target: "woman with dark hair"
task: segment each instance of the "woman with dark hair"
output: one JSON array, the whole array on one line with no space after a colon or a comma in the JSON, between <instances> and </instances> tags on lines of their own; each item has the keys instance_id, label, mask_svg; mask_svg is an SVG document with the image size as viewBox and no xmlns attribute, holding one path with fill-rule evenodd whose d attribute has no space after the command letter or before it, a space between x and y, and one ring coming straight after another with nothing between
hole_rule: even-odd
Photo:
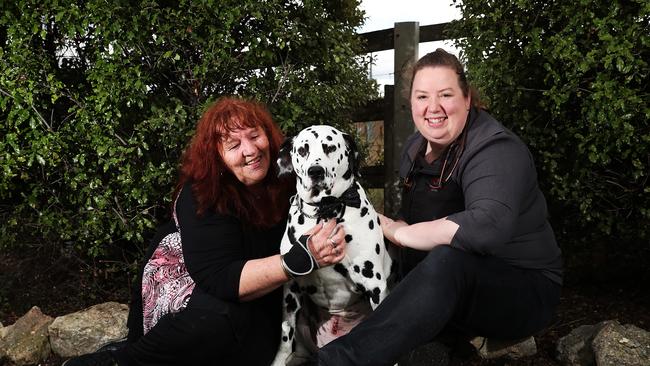
<instances>
[{"instance_id":1,"label":"woman with dark hair","mask_svg":"<svg viewBox=\"0 0 650 366\"><path fill-rule=\"evenodd\" d=\"M182 158L179 181L174 197L173 221L161 229L152 243L142 274L142 286L137 286L129 313L129 335L126 344L68 360L65 365L265 365L272 363L280 339L281 321L281 285L289 280L294 266L310 268L314 261L319 268L340 262L345 253L344 231L333 221L313 227L306 249L299 245L284 255L279 254L280 242L284 232L293 182L279 180L275 163L283 137L265 107L258 103L237 98L227 97L220 99L206 110L198 124L194 135ZM343 245L334 250L332 242Z\"/></svg>"},{"instance_id":2,"label":"woman with dark hair","mask_svg":"<svg viewBox=\"0 0 650 366\"><path fill-rule=\"evenodd\" d=\"M403 184L402 204L397 221L380 215L381 226L386 238L400 248L401 281L373 313L347 335L323 347L319 352L319 365L391 365L410 350L431 341L443 331L469 337L480 336L512 341L530 336L549 325L559 300L562 278L562 259L553 231L548 222L545 198L539 188L533 159L525 144L515 135L480 107L477 93L468 85L462 65L455 56L439 49L422 57L413 68L409 95L413 121L418 131L406 141L399 171Z\"/></svg>"}]
</instances>

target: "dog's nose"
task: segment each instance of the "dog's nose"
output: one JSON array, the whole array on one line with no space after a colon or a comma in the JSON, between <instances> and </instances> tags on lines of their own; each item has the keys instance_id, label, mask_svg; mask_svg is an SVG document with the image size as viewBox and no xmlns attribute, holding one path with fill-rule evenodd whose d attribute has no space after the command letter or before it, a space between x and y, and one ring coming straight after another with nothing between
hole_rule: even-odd
<instances>
[{"instance_id":1,"label":"dog's nose","mask_svg":"<svg viewBox=\"0 0 650 366\"><path fill-rule=\"evenodd\" d=\"M308 176L314 180L320 180L324 179L325 173L325 171L323 167L319 166L312 166L310 167L309 167L307 172Z\"/></svg>"}]
</instances>

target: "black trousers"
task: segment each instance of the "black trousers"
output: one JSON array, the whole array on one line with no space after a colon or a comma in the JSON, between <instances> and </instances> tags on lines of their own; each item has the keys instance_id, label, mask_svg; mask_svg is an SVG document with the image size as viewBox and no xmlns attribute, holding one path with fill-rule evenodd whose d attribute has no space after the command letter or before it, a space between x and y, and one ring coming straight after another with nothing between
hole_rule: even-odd
<instances>
[{"instance_id":1,"label":"black trousers","mask_svg":"<svg viewBox=\"0 0 650 366\"><path fill-rule=\"evenodd\" d=\"M206 365L267 365L271 363L276 352L279 339L279 324L274 325L278 330L274 333L275 337L269 337L268 326L266 320L251 314L255 321L253 327L245 334L243 339L239 339L235 333L232 323L227 315L208 310L188 307L178 313L164 315L149 332L133 342L128 343L125 347L112 353L119 366L146 365Z\"/></svg>"},{"instance_id":2,"label":"black trousers","mask_svg":"<svg viewBox=\"0 0 650 366\"><path fill-rule=\"evenodd\" d=\"M136 341L113 353L114 357L120 366L135 365L219 365L237 353L238 345L227 316L214 312L202 309L191 309L187 308L178 313L165 315L158 322L146 335L141 337Z\"/></svg>"},{"instance_id":3,"label":"black trousers","mask_svg":"<svg viewBox=\"0 0 650 366\"><path fill-rule=\"evenodd\" d=\"M348 334L323 347L318 354L319 365L343 366L348 365L392 365L403 355L414 348L431 341L446 327L450 326L460 330L470 336L480 336L504 339L518 339L532 335L549 325L559 300L561 288L537 271L516 268L497 258L475 255L447 245L436 246L394 289L390 294L371 315Z\"/></svg>"}]
</instances>

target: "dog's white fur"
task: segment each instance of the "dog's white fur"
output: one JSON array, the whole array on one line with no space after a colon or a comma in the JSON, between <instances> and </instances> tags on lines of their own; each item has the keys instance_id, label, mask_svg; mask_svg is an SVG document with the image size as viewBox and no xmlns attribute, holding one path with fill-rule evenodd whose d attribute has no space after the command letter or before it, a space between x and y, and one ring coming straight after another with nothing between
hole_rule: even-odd
<instances>
[{"instance_id":1,"label":"dog's white fur","mask_svg":"<svg viewBox=\"0 0 650 366\"><path fill-rule=\"evenodd\" d=\"M322 316L336 318L337 323L339 319L362 318L388 295L387 283L391 270L392 261L386 250L377 214L369 202L363 189L356 180L358 155L354 141L351 137L330 126L321 125L306 128L295 137L286 141L281 150L278 162L282 174L292 173L296 175L297 194L292 199L287 226L281 245L281 253L287 253L298 238L317 224L319 212L317 206L325 197L338 198L349 189L356 190L360 200L360 207L346 206L335 218L345 229L347 246L345 258L336 265L319 269L306 276L298 277L284 286L282 341L273 365L289 365L315 351L301 340L297 325L297 319L313 318L305 313L309 309L315 309ZM340 335L335 328L321 328L318 332L328 331L325 342ZM315 305L306 306L304 301L309 301ZM323 341L317 340L316 344L322 347ZM355 325L358 319L348 324ZM297 317L300 308L303 313ZM315 170L323 174L314 174Z\"/></svg>"}]
</instances>

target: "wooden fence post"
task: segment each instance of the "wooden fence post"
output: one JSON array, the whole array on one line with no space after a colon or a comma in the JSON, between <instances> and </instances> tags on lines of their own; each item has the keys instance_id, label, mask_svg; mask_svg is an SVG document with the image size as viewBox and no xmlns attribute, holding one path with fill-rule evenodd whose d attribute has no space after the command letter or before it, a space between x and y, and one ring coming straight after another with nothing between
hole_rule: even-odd
<instances>
[{"instance_id":1,"label":"wooden fence post","mask_svg":"<svg viewBox=\"0 0 650 366\"><path fill-rule=\"evenodd\" d=\"M384 128L385 150L384 160L385 168L384 199L384 213L390 217L395 217L398 209L401 205L398 171L401 151L407 138L415 131L411 116L409 98L403 91L408 89L410 85L410 78L404 73L408 67L417 61L420 39L418 22L395 23L394 32L394 89L392 93L392 114L386 115ZM389 99L388 87L384 98ZM385 123L389 117L392 123Z\"/></svg>"}]
</instances>

